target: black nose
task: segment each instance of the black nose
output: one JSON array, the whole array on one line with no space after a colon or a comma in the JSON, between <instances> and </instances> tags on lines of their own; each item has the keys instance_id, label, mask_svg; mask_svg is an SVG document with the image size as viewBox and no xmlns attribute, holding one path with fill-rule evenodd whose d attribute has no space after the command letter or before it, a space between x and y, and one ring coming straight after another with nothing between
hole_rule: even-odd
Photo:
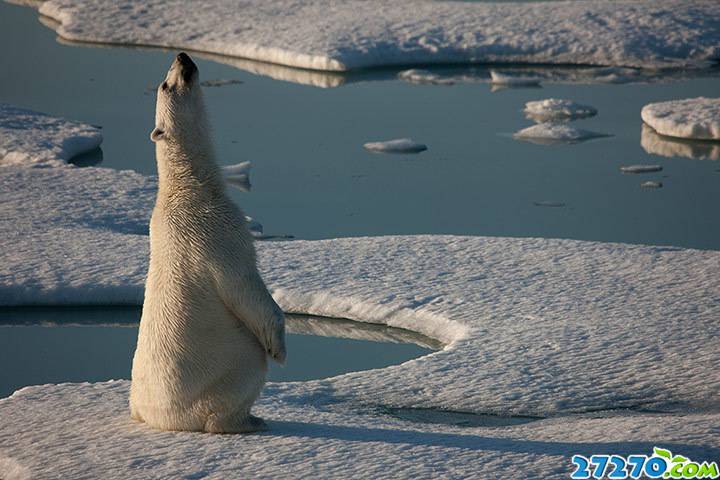
<instances>
[{"instance_id":1,"label":"black nose","mask_svg":"<svg viewBox=\"0 0 720 480\"><path fill-rule=\"evenodd\" d=\"M177 59L179 63L185 66L193 65L193 63L191 59L185 52L182 52L177 55L176 59Z\"/></svg>"},{"instance_id":2,"label":"black nose","mask_svg":"<svg viewBox=\"0 0 720 480\"><path fill-rule=\"evenodd\" d=\"M181 68L181 73L185 81L189 82L193 74L197 71L197 67L189 56L184 52L182 52L177 55L176 60L180 64Z\"/></svg>"}]
</instances>

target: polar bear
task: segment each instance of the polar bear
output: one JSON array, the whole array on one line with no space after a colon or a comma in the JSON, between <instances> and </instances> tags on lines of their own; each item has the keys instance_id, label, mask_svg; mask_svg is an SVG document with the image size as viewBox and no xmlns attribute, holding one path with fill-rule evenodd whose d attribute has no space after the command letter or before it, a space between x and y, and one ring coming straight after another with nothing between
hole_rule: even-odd
<instances>
[{"instance_id":1,"label":"polar bear","mask_svg":"<svg viewBox=\"0 0 720 480\"><path fill-rule=\"evenodd\" d=\"M258 431L266 428L264 421L249 413L265 382L268 356L283 364L286 358L284 315L271 296L257 270L254 246L243 214L226 195L222 176L215 160L196 66L187 54L181 52L174 60L166 78L158 88L155 125L150 137L156 144L159 189L150 225L150 262L137 346L133 360L130 405L131 417L158 429L233 433Z\"/></svg>"}]
</instances>

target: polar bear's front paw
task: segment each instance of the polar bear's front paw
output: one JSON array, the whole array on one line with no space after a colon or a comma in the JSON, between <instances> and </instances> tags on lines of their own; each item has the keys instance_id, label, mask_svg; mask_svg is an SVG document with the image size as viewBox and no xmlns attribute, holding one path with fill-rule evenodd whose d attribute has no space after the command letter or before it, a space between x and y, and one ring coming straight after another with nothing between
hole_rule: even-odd
<instances>
[{"instance_id":1,"label":"polar bear's front paw","mask_svg":"<svg viewBox=\"0 0 720 480\"><path fill-rule=\"evenodd\" d=\"M285 332L284 319L284 315L280 312L274 323L274 328L271 329L268 345L268 353L272 359L281 364L284 364L286 359Z\"/></svg>"}]
</instances>

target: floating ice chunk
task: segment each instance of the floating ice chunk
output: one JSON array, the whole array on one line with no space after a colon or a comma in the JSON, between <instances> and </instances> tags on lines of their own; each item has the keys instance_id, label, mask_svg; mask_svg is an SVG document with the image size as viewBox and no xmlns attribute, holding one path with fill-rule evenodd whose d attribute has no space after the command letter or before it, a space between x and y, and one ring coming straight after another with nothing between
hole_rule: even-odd
<instances>
[{"instance_id":1,"label":"floating ice chunk","mask_svg":"<svg viewBox=\"0 0 720 480\"><path fill-rule=\"evenodd\" d=\"M396 139L387 141L365 143L363 146L366 150L377 153L392 153L403 154L418 153L427 150L427 146L416 142L408 138L404 138L400 139Z\"/></svg>"},{"instance_id":2,"label":"floating ice chunk","mask_svg":"<svg viewBox=\"0 0 720 480\"><path fill-rule=\"evenodd\" d=\"M211 79L205 80L200 82L200 85L204 87L219 87L223 86L232 85L242 84L244 81L237 79Z\"/></svg>"},{"instance_id":3,"label":"floating ice chunk","mask_svg":"<svg viewBox=\"0 0 720 480\"><path fill-rule=\"evenodd\" d=\"M683 157L704 160L720 160L720 143L712 141L702 140L691 140L659 135L654 129L646 124L642 124L641 145L647 153L667 157Z\"/></svg>"},{"instance_id":4,"label":"floating ice chunk","mask_svg":"<svg viewBox=\"0 0 720 480\"><path fill-rule=\"evenodd\" d=\"M246 192L250 191L251 185L249 177L252 162L246 161L234 165L224 166L223 165L222 170L226 183L236 188L241 191Z\"/></svg>"},{"instance_id":5,"label":"floating ice chunk","mask_svg":"<svg viewBox=\"0 0 720 480\"><path fill-rule=\"evenodd\" d=\"M398 78L410 83L421 84L444 85L452 85L456 82L451 78L444 78L427 70L419 69L410 69L398 73Z\"/></svg>"},{"instance_id":6,"label":"floating ice chunk","mask_svg":"<svg viewBox=\"0 0 720 480\"><path fill-rule=\"evenodd\" d=\"M641 114L643 121L650 126L660 134L668 136L691 139L720 140L720 98L711 98L697 97L699 98L669 101L649 104L643 107Z\"/></svg>"},{"instance_id":7,"label":"floating ice chunk","mask_svg":"<svg viewBox=\"0 0 720 480\"><path fill-rule=\"evenodd\" d=\"M245 221L246 219L248 229L254 237L258 237L263 235L263 226L257 221L253 218L249 216L245 216Z\"/></svg>"},{"instance_id":8,"label":"floating ice chunk","mask_svg":"<svg viewBox=\"0 0 720 480\"><path fill-rule=\"evenodd\" d=\"M663 167L659 165L631 165L629 166L621 166L620 168L621 172L626 173L638 174L645 173L650 173L662 171Z\"/></svg>"},{"instance_id":9,"label":"floating ice chunk","mask_svg":"<svg viewBox=\"0 0 720 480\"><path fill-rule=\"evenodd\" d=\"M98 147L102 141L102 135L99 128L85 124L54 117L44 114L5 104L0 104L0 166L14 165L55 166L64 164L74 156L91 151Z\"/></svg>"},{"instance_id":10,"label":"floating ice chunk","mask_svg":"<svg viewBox=\"0 0 720 480\"><path fill-rule=\"evenodd\" d=\"M527 102L524 111L527 117L539 123L548 122L564 121L583 118L591 117L597 114L597 110L593 107L576 103L569 100L552 98L543 100Z\"/></svg>"},{"instance_id":11,"label":"floating ice chunk","mask_svg":"<svg viewBox=\"0 0 720 480\"><path fill-rule=\"evenodd\" d=\"M536 86L540 84L541 80L540 78L532 77L526 77L514 76L498 72L492 69L490 72L492 84L506 86Z\"/></svg>"},{"instance_id":12,"label":"floating ice chunk","mask_svg":"<svg viewBox=\"0 0 720 480\"><path fill-rule=\"evenodd\" d=\"M663 187L663 183L658 181L646 181L641 183L641 188L647 188L654 189L661 188Z\"/></svg>"},{"instance_id":13,"label":"floating ice chunk","mask_svg":"<svg viewBox=\"0 0 720 480\"><path fill-rule=\"evenodd\" d=\"M606 137L610 135L579 129L566 124L550 123L542 123L526 128L515 133L514 138L539 144L576 143L595 138Z\"/></svg>"}]
</instances>

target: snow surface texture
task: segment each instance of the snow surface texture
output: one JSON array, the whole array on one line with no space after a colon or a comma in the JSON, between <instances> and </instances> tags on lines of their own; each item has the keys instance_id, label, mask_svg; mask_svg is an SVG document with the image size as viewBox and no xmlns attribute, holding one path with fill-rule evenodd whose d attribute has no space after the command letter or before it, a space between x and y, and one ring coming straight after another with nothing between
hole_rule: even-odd
<instances>
[{"instance_id":1,"label":"snow surface texture","mask_svg":"<svg viewBox=\"0 0 720 480\"><path fill-rule=\"evenodd\" d=\"M254 410L268 420L269 432L257 435L212 435L195 433L154 431L129 419L127 410L128 380L104 383L51 385L26 388L0 402L0 413L4 422L0 448L33 474L32 478L113 479L354 478L380 479L493 478L568 478L571 471L570 455L650 453L657 443L693 459L718 458L719 414L694 414L679 416L645 414L598 418L579 416L545 420L509 427L489 428L410 423L375 410L337 400L331 384L315 382L269 384Z\"/></svg>"},{"instance_id":2,"label":"snow surface texture","mask_svg":"<svg viewBox=\"0 0 720 480\"><path fill-rule=\"evenodd\" d=\"M270 432L249 436L221 436L153 431L129 419L127 408L128 381L27 387L0 401L0 466L22 478L124 478L335 477L380 478L499 477L520 471L524 477L565 478L572 469L568 458L574 453L649 453L655 443L697 460L720 457L720 372L720 341L715 333L720 312L720 252L563 240L436 236L402 236L311 241L258 243L261 273L285 311L346 318L401 327L442 341L444 350L395 366L314 381L269 384L254 411L269 420ZM2 214L0 221L0 304L140 304L148 254L147 222L154 197L154 181L134 173L95 168L30 168L13 165L0 168ZM452 410L482 414L539 416L547 419L506 427L468 427L410 422L393 414L395 408Z\"/></svg>"},{"instance_id":3,"label":"snow surface texture","mask_svg":"<svg viewBox=\"0 0 720 480\"><path fill-rule=\"evenodd\" d=\"M649 104L643 107L641 114L643 121L659 133L667 136L691 139L714 140L720 140L720 98L709 98L699 97L691 99L669 101Z\"/></svg>"},{"instance_id":4,"label":"snow surface texture","mask_svg":"<svg viewBox=\"0 0 720 480\"><path fill-rule=\"evenodd\" d=\"M309 69L339 71L377 66L440 63L486 62L604 65L648 67L701 67L720 57L720 4L713 0L564 1L533 3L440 2L425 0L403 0L392 2L373 0L340 5L330 0L278 0L269 5L263 0L249 0L239 4L232 0L186 2L182 1L98 0L49 0L40 7L40 13L59 22L57 33L69 40L144 45L190 49Z\"/></svg>"},{"instance_id":5,"label":"snow surface texture","mask_svg":"<svg viewBox=\"0 0 720 480\"><path fill-rule=\"evenodd\" d=\"M5 104L0 104L0 166L12 165L55 166L63 164L75 155L92 150L100 145L102 141L102 136L99 129L88 125L57 118Z\"/></svg>"},{"instance_id":6,"label":"snow surface texture","mask_svg":"<svg viewBox=\"0 0 720 480\"><path fill-rule=\"evenodd\" d=\"M597 115L597 110L593 107L576 103L570 100L550 98L542 100L527 102L524 110L526 117L539 123L548 122L559 122L591 117Z\"/></svg>"},{"instance_id":7,"label":"snow surface texture","mask_svg":"<svg viewBox=\"0 0 720 480\"><path fill-rule=\"evenodd\" d=\"M377 153L418 153L427 150L427 146L416 142L408 138L401 139L398 139L386 141L365 143L363 146L366 150Z\"/></svg>"},{"instance_id":8,"label":"snow surface texture","mask_svg":"<svg viewBox=\"0 0 720 480\"><path fill-rule=\"evenodd\" d=\"M653 128L643 123L641 135L641 145L647 153L667 157L684 157L693 159L708 160L720 160L720 143L711 141L704 141L680 139L673 137L668 137L657 134Z\"/></svg>"},{"instance_id":9,"label":"snow surface texture","mask_svg":"<svg viewBox=\"0 0 720 480\"><path fill-rule=\"evenodd\" d=\"M524 140L539 144L576 143L595 138L606 137L609 135L576 128L565 124L551 123L542 123L517 131L513 136L517 139Z\"/></svg>"}]
</instances>

